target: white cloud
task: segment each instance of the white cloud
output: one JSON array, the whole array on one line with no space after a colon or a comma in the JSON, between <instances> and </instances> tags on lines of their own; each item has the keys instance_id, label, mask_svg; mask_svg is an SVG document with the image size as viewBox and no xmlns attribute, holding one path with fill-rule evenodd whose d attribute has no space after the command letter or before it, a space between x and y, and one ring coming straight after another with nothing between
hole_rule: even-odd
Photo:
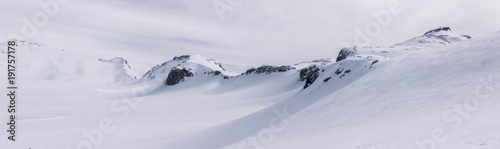
<instances>
[{"instance_id":1,"label":"white cloud","mask_svg":"<svg viewBox=\"0 0 500 149\"><path fill-rule=\"evenodd\" d=\"M50 19L48 25L40 29L39 34L32 40L48 44L55 47L72 50L101 52L103 57L122 56L128 59L143 71L147 68L181 54L199 54L216 59L227 65L242 65L248 67L266 64L283 65L318 58L335 57L339 49L339 43L343 42L352 43L355 27L362 27L368 22L373 20L369 12L385 9L388 0L363 1L359 0L349 1L314 0L313 1L281 0L268 1L262 0L244 0L242 4L235 7L233 11L226 14L224 21L220 21L212 5L213 0L169 0L163 1L157 0L141 1L137 0L119 1L85 1L73 0L68 4L63 6L55 17ZM474 1L466 0L447 0L439 1L423 0L419 1L401 0L404 11L393 16L391 24L380 33L370 45L389 45L422 34L430 29L441 26L449 26L458 32L475 36L497 31L500 23L500 12L497 8L500 4L497 0ZM12 2L2 2L0 7L2 22L0 26L0 33L5 35L9 32L20 34L22 24L21 17L31 18L34 13L42 9L36 4L38 0L23 0Z\"/></svg>"}]
</instances>

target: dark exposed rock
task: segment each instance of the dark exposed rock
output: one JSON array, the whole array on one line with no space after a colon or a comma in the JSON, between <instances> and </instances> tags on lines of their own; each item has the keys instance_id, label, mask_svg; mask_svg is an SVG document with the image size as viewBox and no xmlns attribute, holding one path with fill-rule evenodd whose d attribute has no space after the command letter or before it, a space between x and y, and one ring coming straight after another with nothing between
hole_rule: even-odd
<instances>
[{"instance_id":1,"label":"dark exposed rock","mask_svg":"<svg viewBox=\"0 0 500 149\"><path fill-rule=\"evenodd\" d=\"M345 72L339 77L341 78L345 76L347 74L351 72L351 70L349 69L347 70L343 71Z\"/></svg>"},{"instance_id":2,"label":"dark exposed rock","mask_svg":"<svg viewBox=\"0 0 500 149\"><path fill-rule=\"evenodd\" d=\"M289 70L296 69L295 67L287 66L278 66L280 67L275 66L271 66L263 65L263 66L256 68L251 68L246 71L245 74L253 74L251 73L259 74L263 73L268 74L278 72L285 72Z\"/></svg>"},{"instance_id":3,"label":"dark exposed rock","mask_svg":"<svg viewBox=\"0 0 500 149\"><path fill-rule=\"evenodd\" d=\"M461 36L466 38L471 39L472 37L468 35L461 35Z\"/></svg>"},{"instance_id":4,"label":"dark exposed rock","mask_svg":"<svg viewBox=\"0 0 500 149\"><path fill-rule=\"evenodd\" d=\"M216 71L204 72L202 73L205 74L214 75L215 76L220 75L223 73L217 70Z\"/></svg>"},{"instance_id":5,"label":"dark exposed rock","mask_svg":"<svg viewBox=\"0 0 500 149\"><path fill-rule=\"evenodd\" d=\"M351 72L351 70L349 69L345 70L345 69L341 67L339 68L335 71L336 76L337 75L343 74L339 77L341 78L345 76L347 74Z\"/></svg>"},{"instance_id":6,"label":"dark exposed rock","mask_svg":"<svg viewBox=\"0 0 500 149\"><path fill-rule=\"evenodd\" d=\"M451 29L448 27L441 27L434 29L427 32L423 35L418 37L413 38L402 43L396 44L397 45L416 45L414 44L421 45L430 45L428 44L435 45L448 45L454 43L452 42L457 42L466 40L471 39L471 37L467 35L458 35L458 37L456 33L451 32Z\"/></svg>"},{"instance_id":7,"label":"dark exposed rock","mask_svg":"<svg viewBox=\"0 0 500 149\"><path fill-rule=\"evenodd\" d=\"M225 79L229 79L230 77L226 75L225 75L220 71L211 71L207 73L208 72L204 72L204 74L206 74L216 76L222 76L224 80Z\"/></svg>"},{"instance_id":8,"label":"dark exposed rock","mask_svg":"<svg viewBox=\"0 0 500 149\"><path fill-rule=\"evenodd\" d=\"M174 60L188 60L190 57L190 55L181 55L183 56L178 56L174 57L173 61Z\"/></svg>"},{"instance_id":9,"label":"dark exposed rock","mask_svg":"<svg viewBox=\"0 0 500 149\"><path fill-rule=\"evenodd\" d=\"M345 69L343 68L338 68L335 72L336 75L339 75L341 73L343 73L341 72Z\"/></svg>"},{"instance_id":10,"label":"dark exposed rock","mask_svg":"<svg viewBox=\"0 0 500 149\"><path fill-rule=\"evenodd\" d=\"M424 34L425 35L427 35L435 32L446 31L451 31L450 27L440 27L429 31Z\"/></svg>"},{"instance_id":11,"label":"dark exposed rock","mask_svg":"<svg viewBox=\"0 0 500 149\"><path fill-rule=\"evenodd\" d=\"M175 64L177 68L181 68L185 65L190 64L195 64L199 66L205 64L200 64L195 61L193 62L188 61L191 60L197 56L185 55L181 55L183 56L177 56L173 58L173 59L163 63L160 65L155 66L143 75L143 78L152 79L154 79L159 76L163 77L172 70L171 66ZM222 73L226 70L222 67L222 64L213 59L206 59L207 62L214 64L220 67L223 70L213 70L203 71L203 74L208 75L212 75L216 76L219 75L223 76L224 74Z\"/></svg>"},{"instance_id":12,"label":"dark exposed rock","mask_svg":"<svg viewBox=\"0 0 500 149\"><path fill-rule=\"evenodd\" d=\"M308 87L319 77L319 73L320 69L316 66L310 66L312 67L305 68L300 70L300 81L306 81L304 87L303 87L304 89Z\"/></svg>"},{"instance_id":13,"label":"dark exposed rock","mask_svg":"<svg viewBox=\"0 0 500 149\"><path fill-rule=\"evenodd\" d=\"M190 77L194 76L192 72L191 72L185 68L180 69L175 67L169 72L166 82L165 80L165 85L167 85L169 86L178 84L179 82L184 80L185 77Z\"/></svg>"},{"instance_id":14,"label":"dark exposed rock","mask_svg":"<svg viewBox=\"0 0 500 149\"><path fill-rule=\"evenodd\" d=\"M299 74L300 76L300 81L305 81L309 70L306 68L302 69L301 69Z\"/></svg>"},{"instance_id":15,"label":"dark exposed rock","mask_svg":"<svg viewBox=\"0 0 500 149\"><path fill-rule=\"evenodd\" d=\"M376 61L373 61L371 65L373 65L379 62L379 60L374 60Z\"/></svg>"},{"instance_id":16,"label":"dark exposed rock","mask_svg":"<svg viewBox=\"0 0 500 149\"><path fill-rule=\"evenodd\" d=\"M350 56L354 56L357 52L356 48L357 48L356 46L352 48L342 48L340 51L338 56L336 60L337 62L345 59Z\"/></svg>"},{"instance_id":17,"label":"dark exposed rock","mask_svg":"<svg viewBox=\"0 0 500 149\"><path fill-rule=\"evenodd\" d=\"M325 79L324 82L328 82L331 78L332 77L329 77Z\"/></svg>"}]
</instances>

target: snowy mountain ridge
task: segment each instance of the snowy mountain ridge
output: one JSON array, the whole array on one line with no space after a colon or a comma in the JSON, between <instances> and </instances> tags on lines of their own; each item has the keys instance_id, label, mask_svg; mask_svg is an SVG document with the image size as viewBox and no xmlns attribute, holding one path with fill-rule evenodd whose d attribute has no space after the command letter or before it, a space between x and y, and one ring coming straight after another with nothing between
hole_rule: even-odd
<instances>
[{"instance_id":1,"label":"snowy mountain ridge","mask_svg":"<svg viewBox=\"0 0 500 149\"><path fill-rule=\"evenodd\" d=\"M458 42L470 39L472 37L465 35L461 35L451 31L450 27L441 27L427 32L422 36L416 37L393 46L365 47L346 47L341 49L336 59L340 66L334 63L331 58L321 59L306 62L302 62L289 66L271 66L265 65L255 68L249 68L246 72L239 75L228 75L228 72L223 68L221 64L212 59L205 58L199 55L191 56L187 55L176 57L174 59L154 67L143 76L149 79L157 78L158 77L165 81L164 85L174 85L201 74L213 74L217 75L222 74L224 79L238 79L245 75L268 75L276 73L285 73L282 75L292 75L296 76L298 81L305 81L304 88L314 83L320 74L325 71L325 67L335 64L335 73L341 78L349 74L353 70L363 71L373 68L375 64L388 59L404 56L411 54L417 53L421 50L439 47ZM349 66L352 61L358 61L366 64L356 66L361 68L353 68L353 66ZM328 81L330 79L322 81Z\"/></svg>"},{"instance_id":2,"label":"snowy mountain ridge","mask_svg":"<svg viewBox=\"0 0 500 149\"><path fill-rule=\"evenodd\" d=\"M160 65L155 66L143 75L143 76L139 81L143 82L153 80L165 80L161 82L165 85L173 85L177 84L182 81L188 77L193 77L197 75L203 75L220 76L220 78L227 78L235 73L227 71L223 68L221 64L214 60L203 57L199 55L181 55L183 56L174 57L173 59L163 63Z\"/></svg>"},{"instance_id":3,"label":"snowy mountain ridge","mask_svg":"<svg viewBox=\"0 0 500 149\"><path fill-rule=\"evenodd\" d=\"M286 149L430 149L495 149L500 148L499 122L497 119L500 107L500 33L467 39L444 28L439 28L405 43L418 43L373 47L347 47L342 49L336 57L282 66L262 66L249 69L242 73L229 72L214 60L197 55L178 56L153 68L140 79L112 85L103 82L116 82L116 74L125 74L129 69L126 59L118 58L107 60L84 57L44 46L23 47L26 53L18 55L25 60L31 55L35 63L21 65L30 68L19 71L27 77L22 77L22 112L19 116L20 121L18 139L27 143L20 145L0 139L0 146L13 149L34 147L59 149L66 148L126 149L158 148L163 149L231 149L267 148ZM114 131L100 132L103 120L114 127ZM63 81L54 81L46 74L56 74L53 79ZM35 68L48 69L44 73ZM73 84L86 81L90 83ZM1 116L6 118L5 111Z\"/></svg>"},{"instance_id":4,"label":"snowy mountain ridge","mask_svg":"<svg viewBox=\"0 0 500 149\"><path fill-rule=\"evenodd\" d=\"M47 79L59 79L73 81L83 80L87 76L91 74L95 76L100 72L106 72L102 76L113 75L108 77L92 77L95 78L107 78L103 79L90 80L91 76L85 81L80 82L105 82L117 84L122 84L138 82L145 82L153 80L168 86L175 85L200 75L205 75L212 76L216 80L238 79L245 75L267 75L277 73L283 73L289 75L294 74L297 80L306 82L304 86L308 86L313 83L320 74L325 71L324 68L335 63L332 58L321 59L289 65L279 66L271 66L265 65L258 67L248 69L245 73L240 73L228 71L222 67L222 64L213 59L206 58L200 55L185 55L174 57L173 59L153 67L137 81L133 71L124 58L115 58L108 60L98 59L99 62L105 63L109 68L97 70L91 70L98 67L84 65L101 65L99 64L84 64L87 63L95 63L95 61L61 50L54 49L34 42L20 41L19 45L28 48L31 53L22 55L34 56L40 51L46 51L42 54L53 56L39 56L33 57L41 66L36 66L34 70L30 69L31 75L40 77L40 72L36 68L44 69L46 74L41 76ZM465 35L461 35L451 31L450 27L441 27L427 32L423 35L391 46L367 47L346 47L341 49L336 59L336 62L348 60L367 60L365 68L371 68L377 63L385 60L418 52L420 50L438 47L470 39L472 37ZM339 74L343 70L350 70L347 68L340 68L335 68ZM59 55L63 55L67 59L62 58L54 59ZM26 64L28 69L32 64ZM78 66L62 66L65 65L76 65Z\"/></svg>"}]
</instances>

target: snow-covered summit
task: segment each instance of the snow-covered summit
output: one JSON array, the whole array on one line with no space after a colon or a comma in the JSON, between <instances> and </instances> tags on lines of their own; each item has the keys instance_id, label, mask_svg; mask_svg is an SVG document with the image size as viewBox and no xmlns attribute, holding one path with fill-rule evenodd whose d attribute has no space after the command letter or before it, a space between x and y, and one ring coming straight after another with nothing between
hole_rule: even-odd
<instances>
[{"instance_id":1,"label":"snow-covered summit","mask_svg":"<svg viewBox=\"0 0 500 149\"><path fill-rule=\"evenodd\" d=\"M429 31L425 33L421 36L415 37L400 43L398 43L392 46L365 47L359 47L355 46L342 48L337 57L337 62L346 59L359 59L370 58L381 61L401 56L404 56L413 53L417 53L421 50L432 48L440 47L467 40L471 39L471 37L467 35L462 35L458 33L454 32L448 27L440 27Z\"/></svg>"},{"instance_id":2,"label":"snow-covered summit","mask_svg":"<svg viewBox=\"0 0 500 149\"><path fill-rule=\"evenodd\" d=\"M113 75L114 73L114 78L115 82L121 83L125 83L137 79L134 73L128 63L124 58L120 57L116 57L109 60L101 59L98 60L98 61L109 64L110 64L112 68L113 66L115 71L112 72Z\"/></svg>"},{"instance_id":3,"label":"snow-covered summit","mask_svg":"<svg viewBox=\"0 0 500 149\"><path fill-rule=\"evenodd\" d=\"M395 44L398 45L404 45L423 46L439 46L446 45L466 40L471 39L471 36L467 35L462 35L452 31L450 27L441 27L434 29L427 32L424 35L410 39L401 43Z\"/></svg>"},{"instance_id":4,"label":"snow-covered summit","mask_svg":"<svg viewBox=\"0 0 500 149\"><path fill-rule=\"evenodd\" d=\"M174 85L185 80L185 79L189 77L193 77L199 75L208 75L219 76L222 78L227 78L230 76L235 76L235 73L227 71L223 68L221 63L218 62L213 59L206 58L202 56L198 55L183 55L175 57L171 60L165 62L160 65L155 66L143 75L141 81L147 81L154 80L158 82L161 82L166 85Z\"/></svg>"}]
</instances>

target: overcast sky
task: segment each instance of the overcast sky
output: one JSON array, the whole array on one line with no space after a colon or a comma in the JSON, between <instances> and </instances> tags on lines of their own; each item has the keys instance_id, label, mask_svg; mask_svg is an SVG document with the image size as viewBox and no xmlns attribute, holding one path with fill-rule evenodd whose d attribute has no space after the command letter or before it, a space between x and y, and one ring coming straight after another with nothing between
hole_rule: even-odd
<instances>
[{"instance_id":1,"label":"overcast sky","mask_svg":"<svg viewBox=\"0 0 500 149\"><path fill-rule=\"evenodd\" d=\"M397 6L388 0L351 0L347 1L329 0L161 0L70 0L67 4L60 4L58 12L48 17L48 21L37 28L38 32L30 40L54 47L85 53L95 53L98 57L109 58L120 56L128 59L134 69L141 73L153 66L179 55L188 54L198 54L215 59L232 69L260 66L264 64L285 65L321 58L335 58L343 43L353 46L357 28L362 30L377 21L372 14L388 10L388 5ZM473 36L479 36L500 30L500 1L496 0L400 0L400 13L391 14L391 21L381 27L379 32L370 38L369 46L390 45L422 34L431 29L443 26L449 26L456 32ZM0 5L0 33L5 41L9 32L23 36L23 17L33 23L33 15L45 13L39 2L53 2L57 0L19 0L13 1L1 0ZM223 13L223 21L214 6L214 2L220 2L217 8L230 10ZM37 18L43 21L43 16Z\"/></svg>"}]
</instances>

